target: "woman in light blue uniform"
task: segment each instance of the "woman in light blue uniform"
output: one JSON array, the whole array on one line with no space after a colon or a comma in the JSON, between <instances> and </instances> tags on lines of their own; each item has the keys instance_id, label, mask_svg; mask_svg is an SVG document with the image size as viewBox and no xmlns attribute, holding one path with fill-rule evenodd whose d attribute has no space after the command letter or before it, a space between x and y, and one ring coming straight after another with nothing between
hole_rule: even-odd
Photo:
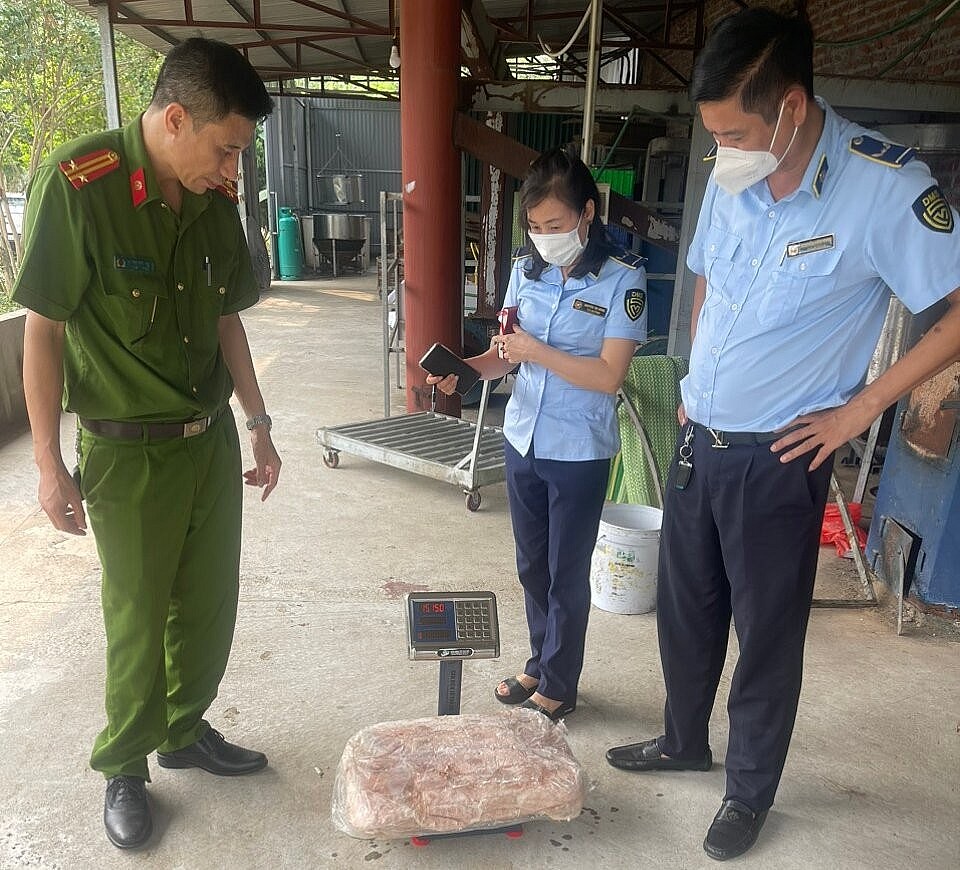
<instances>
[{"instance_id":1,"label":"woman in light blue uniform","mask_svg":"<svg viewBox=\"0 0 960 870\"><path fill-rule=\"evenodd\" d=\"M496 337L489 351L468 360L486 380L502 377L519 364L518 376L506 410L504 429L508 496L515 539L518 574L524 590L531 655L521 672L498 683L495 698L504 704L522 704L557 720L575 710L590 605L589 566L597 535L611 458L620 449L614 402L638 342L646 339L646 279L641 257L622 254L607 237L597 209L599 193L589 170L577 157L557 148L534 161L520 191L522 216L530 242L514 262L504 304L517 307L518 328L511 334ZM448 394L454 389L456 378L426 378Z\"/></svg>"}]
</instances>

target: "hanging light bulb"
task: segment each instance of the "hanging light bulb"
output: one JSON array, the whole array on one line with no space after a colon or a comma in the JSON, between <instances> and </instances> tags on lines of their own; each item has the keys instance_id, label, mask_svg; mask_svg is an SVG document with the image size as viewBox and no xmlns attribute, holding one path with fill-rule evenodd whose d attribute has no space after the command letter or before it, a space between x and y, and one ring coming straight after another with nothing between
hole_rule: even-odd
<instances>
[{"instance_id":1,"label":"hanging light bulb","mask_svg":"<svg viewBox=\"0 0 960 870\"><path fill-rule=\"evenodd\" d=\"M396 40L393 40L389 60L389 66L395 70L399 68L401 64L400 54Z\"/></svg>"}]
</instances>

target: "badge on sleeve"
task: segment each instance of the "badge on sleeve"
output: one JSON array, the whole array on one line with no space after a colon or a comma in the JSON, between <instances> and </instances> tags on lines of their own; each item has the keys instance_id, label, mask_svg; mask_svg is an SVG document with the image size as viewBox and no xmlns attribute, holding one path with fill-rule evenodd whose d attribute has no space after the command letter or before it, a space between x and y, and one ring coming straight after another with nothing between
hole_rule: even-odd
<instances>
[{"instance_id":1,"label":"badge on sleeve","mask_svg":"<svg viewBox=\"0 0 960 870\"><path fill-rule=\"evenodd\" d=\"M646 300L646 295L644 290L637 288L626 291L624 305L626 314L631 321L637 321L645 310Z\"/></svg>"},{"instance_id":2,"label":"badge on sleeve","mask_svg":"<svg viewBox=\"0 0 960 870\"><path fill-rule=\"evenodd\" d=\"M933 231L944 233L952 233L954 226L953 214L948 203L938 186L934 184L922 193L914 202L912 206L913 211L922 224Z\"/></svg>"}]
</instances>

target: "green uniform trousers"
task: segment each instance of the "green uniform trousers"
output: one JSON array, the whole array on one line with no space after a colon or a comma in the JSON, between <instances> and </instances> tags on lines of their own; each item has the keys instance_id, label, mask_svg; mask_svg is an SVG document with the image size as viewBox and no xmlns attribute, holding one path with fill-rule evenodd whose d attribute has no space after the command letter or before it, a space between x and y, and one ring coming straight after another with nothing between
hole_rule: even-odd
<instances>
[{"instance_id":1,"label":"green uniform trousers","mask_svg":"<svg viewBox=\"0 0 960 870\"><path fill-rule=\"evenodd\" d=\"M202 717L215 697L226 666L234 632L238 597L242 499L242 481L239 440L233 415L228 408L206 432L189 438L127 441L97 436L81 429L78 449L83 491L102 566L102 604L107 644L106 693L107 724L95 742L90 765L108 777L121 774L149 778L146 755L155 749L168 753L195 742L209 727Z\"/></svg>"}]
</instances>

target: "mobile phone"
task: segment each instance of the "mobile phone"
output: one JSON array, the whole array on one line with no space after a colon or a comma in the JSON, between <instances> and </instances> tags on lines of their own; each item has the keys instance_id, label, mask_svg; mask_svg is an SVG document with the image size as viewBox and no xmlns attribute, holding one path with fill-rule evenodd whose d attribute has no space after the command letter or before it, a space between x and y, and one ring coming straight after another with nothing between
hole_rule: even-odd
<instances>
[{"instance_id":1,"label":"mobile phone","mask_svg":"<svg viewBox=\"0 0 960 870\"><path fill-rule=\"evenodd\" d=\"M499 331L500 335L512 334L517 323L517 318L518 306L510 306L502 308L498 313ZM503 345L498 345L497 350L499 359L504 359Z\"/></svg>"},{"instance_id":2,"label":"mobile phone","mask_svg":"<svg viewBox=\"0 0 960 870\"><path fill-rule=\"evenodd\" d=\"M441 343L435 343L427 351L419 361L419 365L430 374L441 377L453 374L458 375L458 381L454 391L463 397L477 382L480 378L480 373Z\"/></svg>"}]
</instances>

